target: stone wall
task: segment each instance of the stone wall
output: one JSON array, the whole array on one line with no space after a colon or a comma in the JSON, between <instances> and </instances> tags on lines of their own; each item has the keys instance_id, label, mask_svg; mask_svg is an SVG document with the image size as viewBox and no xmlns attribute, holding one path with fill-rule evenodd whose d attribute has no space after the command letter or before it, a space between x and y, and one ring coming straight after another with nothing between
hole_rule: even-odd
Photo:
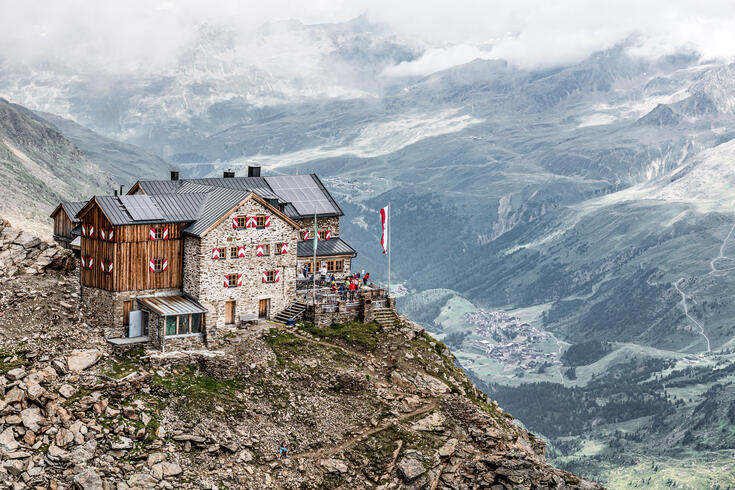
<instances>
[{"instance_id":1,"label":"stone wall","mask_svg":"<svg viewBox=\"0 0 735 490\"><path fill-rule=\"evenodd\" d=\"M330 230L332 236L339 236L339 227L340 217L325 217L321 218L317 217L318 230ZM296 220L302 230L308 230L311 237L313 233L314 225L314 219L313 218L308 218Z\"/></svg>"},{"instance_id":2,"label":"stone wall","mask_svg":"<svg viewBox=\"0 0 735 490\"><path fill-rule=\"evenodd\" d=\"M205 325L208 342L216 338L218 330L225 327L225 302L236 301L236 318L244 314L257 314L259 299L270 299L270 316L284 309L295 300L298 231L255 200L250 200L225 218L223 222L200 239L189 237L185 238L184 281L184 291L198 299L201 304L209 310ZM244 215L253 216L259 214L271 215L271 225L265 229L247 228L232 229L233 217ZM225 275L238 273L243 275L242 287L224 287ZM262 273L267 270L280 270L280 281L276 283L262 283ZM246 247L246 258L231 258L230 247L242 245ZM212 249L223 246L226 250L226 259L212 260ZM275 255L275 249L278 242L288 242L290 251L284 255ZM260 257L256 256L256 245L270 244L270 255Z\"/></svg>"},{"instance_id":3,"label":"stone wall","mask_svg":"<svg viewBox=\"0 0 735 490\"><path fill-rule=\"evenodd\" d=\"M315 326L326 327L336 323L343 323L351 321L360 321L363 323L369 323L375 321L375 315L373 303L370 299L361 298L358 308L348 308L346 302L339 302L335 311L323 311L320 304L316 308L312 305L307 306L304 316L305 320L312 322Z\"/></svg>"},{"instance_id":4,"label":"stone wall","mask_svg":"<svg viewBox=\"0 0 735 490\"><path fill-rule=\"evenodd\" d=\"M22 274L40 274L52 269L63 270L71 270L74 266L74 258L72 252L59 246L55 242L44 241L37 237L18 228L13 228L7 220L0 218L0 277L11 277Z\"/></svg>"},{"instance_id":5,"label":"stone wall","mask_svg":"<svg viewBox=\"0 0 735 490\"><path fill-rule=\"evenodd\" d=\"M162 293L180 293L179 289L127 291L115 292L86 286L82 286L82 304L88 314L96 319L103 327L105 338L119 338L128 336L128 326L124 325L123 314L125 301L133 301L131 312L141 309L135 300L138 297ZM151 333L150 318L149 319L149 334Z\"/></svg>"}]
</instances>

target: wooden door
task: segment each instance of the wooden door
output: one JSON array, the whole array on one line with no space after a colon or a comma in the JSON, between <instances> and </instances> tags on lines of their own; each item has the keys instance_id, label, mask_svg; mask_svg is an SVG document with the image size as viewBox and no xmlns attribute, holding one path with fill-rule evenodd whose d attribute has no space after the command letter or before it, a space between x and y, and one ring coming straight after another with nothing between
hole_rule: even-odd
<instances>
[{"instance_id":1,"label":"wooden door","mask_svg":"<svg viewBox=\"0 0 735 490\"><path fill-rule=\"evenodd\" d=\"M270 299L260 299L259 302L259 310L258 314L259 318L267 318L268 314L269 304Z\"/></svg>"},{"instance_id":2,"label":"wooden door","mask_svg":"<svg viewBox=\"0 0 735 490\"><path fill-rule=\"evenodd\" d=\"M235 324L236 308L236 301L227 301L225 307L225 324Z\"/></svg>"},{"instance_id":3,"label":"wooden door","mask_svg":"<svg viewBox=\"0 0 735 490\"><path fill-rule=\"evenodd\" d=\"M125 326L129 326L129 319L130 313L132 309L132 301L124 301L123 306L123 321L124 321L123 325Z\"/></svg>"}]
</instances>

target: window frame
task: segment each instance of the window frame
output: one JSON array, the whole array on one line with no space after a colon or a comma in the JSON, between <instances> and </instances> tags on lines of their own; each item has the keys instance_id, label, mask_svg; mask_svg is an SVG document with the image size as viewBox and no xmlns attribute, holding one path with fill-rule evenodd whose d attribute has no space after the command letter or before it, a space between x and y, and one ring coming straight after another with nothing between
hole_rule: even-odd
<instances>
[{"instance_id":1,"label":"window frame","mask_svg":"<svg viewBox=\"0 0 735 490\"><path fill-rule=\"evenodd\" d=\"M247 216L241 215L239 215L235 218L237 222L237 230L246 228L247 220Z\"/></svg>"},{"instance_id":2,"label":"window frame","mask_svg":"<svg viewBox=\"0 0 735 490\"><path fill-rule=\"evenodd\" d=\"M256 216L255 214L256 224L256 229L264 229L266 228L265 224L266 220L266 215L262 214L257 214Z\"/></svg>"},{"instance_id":3,"label":"window frame","mask_svg":"<svg viewBox=\"0 0 735 490\"><path fill-rule=\"evenodd\" d=\"M181 315L170 315L164 316L163 329L164 338L188 337L193 336L201 336L203 333L205 322L205 314L200 312L201 313L193 313ZM192 332L193 317L198 317L199 332ZM184 322L186 325L186 332L180 333L179 331ZM168 326L173 326L174 334L168 334ZM170 324L169 319L174 319L173 325ZM185 322L180 321L182 317L185 317Z\"/></svg>"},{"instance_id":4,"label":"window frame","mask_svg":"<svg viewBox=\"0 0 735 490\"><path fill-rule=\"evenodd\" d=\"M154 231L154 239L157 240L162 240L163 238L163 227L161 227L155 226L157 227L153 227Z\"/></svg>"},{"instance_id":5,"label":"window frame","mask_svg":"<svg viewBox=\"0 0 735 490\"><path fill-rule=\"evenodd\" d=\"M230 257L228 257L232 259L236 259L240 258L238 255L238 246L230 246L229 248L230 252Z\"/></svg>"},{"instance_id":6,"label":"window frame","mask_svg":"<svg viewBox=\"0 0 735 490\"><path fill-rule=\"evenodd\" d=\"M285 243L288 247L288 242L276 242L275 245L274 255L283 255L285 254L281 253L283 243L284 245Z\"/></svg>"},{"instance_id":7,"label":"window frame","mask_svg":"<svg viewBox=\"0 0 735 490\"><path fill-rule=\"evenodd\" d=\"M257 252L257 247L262 246L264 249L264 253L262 257L267 257L271 255L270 252L270 245L269 243L267 244L260 244L256 245L255 250L256 248L256 257L258 257Z\"/></svg>"},{"instance_id":8,"label":"window frame","mask_svg":"<svg viewBox=\"0 0 735 490\"><path fill-rule=\"evenodd\" d=\"M238 287L238 273L230 273L232 274L227 274L228 286L228 288L237 287Z\"/></svg>"},{"instance_id":9,"label":"window frame","mask_svg":"<svg viewBox=\"0 0 735 490\"><path fill-rule=\"evenodd\" d=\"M223 260L227 259L227 247L225 246L221 246L219 247L214 247L214 249L218 249L219 251L219 258L217 259L212 259L215 260Z\"/></svg>"},{"instance_id":10,"label":"window frame","mask_svg":"<svg viewBox=\"0 0 735 490\"><path fill-rule=\"evenodd\" d=\"M327 272L330 273L340 272L344 272L344 259L332 259L326 261L327 268ZM342 266L338 269L335 267L338 263Z\"/></svg>"},{"instance_id":11,"label":"window frame","mask_svg":"<svg viewBox=\"0 0 735 490\"><path fill-rule=\"evenodd\" d=\"M164 272L163 268L164 258L155 258L153 259L152 259L154 264L154 268L153 272L156 273Z\"/></svg>"},{"instance_id":12,"label":"window frame","mask_svg":"<svg viewBox=\"0 0 735 490\"><path fill-rule=\"evenodd\" d=\"M266 273L266 284L274 283L276 282L275 280L276 270L267 270Z\"/></svg>"}]
</instances>

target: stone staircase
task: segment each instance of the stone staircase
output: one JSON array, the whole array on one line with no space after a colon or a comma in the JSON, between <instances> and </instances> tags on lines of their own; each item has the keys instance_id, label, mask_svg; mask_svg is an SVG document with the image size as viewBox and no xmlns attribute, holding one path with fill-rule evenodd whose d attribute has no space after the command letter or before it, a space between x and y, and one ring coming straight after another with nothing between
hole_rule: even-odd
<instances>
[{"instance_id":1,"label":"stone staircase","mask_svg":"<svg viewBox=\"0 0 735 490\"><path fill-rule=\"evenodd\" d=\"M307 305L303 303L295 302L290 304L286 309L280 312L273 317L273 321L280 323L285 324L290 320L295 320L301 317L304 313L306 309Z\"/></svg>"},{"instance_id":2,"label":"stone staircase","mask_svg":"<svg viewBox=\"0 0 735 490\"><path fill-rule=\"evenodd\" d=\"M400 325L400 320L397 315L395 311L389 308L379 308L374 311L375 315L375 320L385 328L395 327Z\"/></svg>"}]
</instances>

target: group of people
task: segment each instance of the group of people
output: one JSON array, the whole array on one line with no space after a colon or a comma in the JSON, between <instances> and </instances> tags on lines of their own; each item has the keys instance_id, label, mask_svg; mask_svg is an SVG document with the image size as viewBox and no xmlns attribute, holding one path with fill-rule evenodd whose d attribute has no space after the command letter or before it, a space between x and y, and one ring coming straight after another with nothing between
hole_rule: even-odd
<instances>
[{"instance_id":1,"label":"group of people","mask_svg":"<svg viewBox=\"0 0 735 490\"><path fill-rule=\"evenodd\" d=\"M367 286L371 274L363 272L357 272L348 276L344 281L337 281L332 273L329 283L332 293L339 294L341 300L345 301L349 297L349 301L354 301L355 297L361 287Z\"/></svg>"}]
</instances>

